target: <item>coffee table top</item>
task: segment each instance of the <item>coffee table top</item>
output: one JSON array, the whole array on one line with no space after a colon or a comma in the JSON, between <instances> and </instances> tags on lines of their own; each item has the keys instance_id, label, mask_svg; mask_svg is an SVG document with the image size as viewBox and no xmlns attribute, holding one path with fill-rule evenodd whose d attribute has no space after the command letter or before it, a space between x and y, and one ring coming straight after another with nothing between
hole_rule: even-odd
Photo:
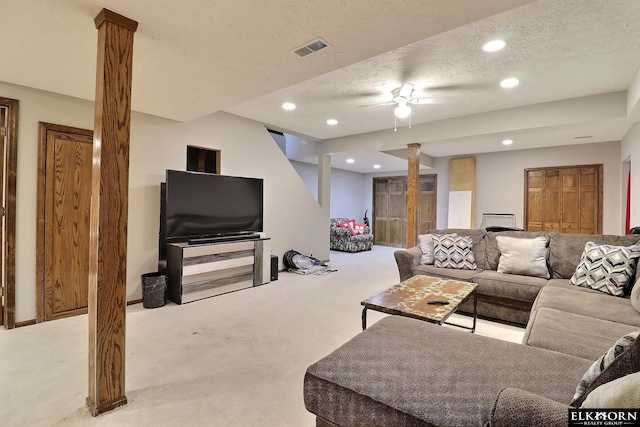
<instances>
[{"instance_id":1,"label":"coffee table top","mask_svg":"<svg viewBox=\"0 0 640 427\"><path fill-rule=\"evenodd\" d=\"M473 283L455 280L439 278L421 275L417 275L410 278L405 281L360 302L364 307L391 314L395 314L430 321L436 323L442 323L457 309L458 305L473 293L478 285ZM446 305L426 303L431 300L445 300L450 303Z\"/></svg>"}]
</instances>

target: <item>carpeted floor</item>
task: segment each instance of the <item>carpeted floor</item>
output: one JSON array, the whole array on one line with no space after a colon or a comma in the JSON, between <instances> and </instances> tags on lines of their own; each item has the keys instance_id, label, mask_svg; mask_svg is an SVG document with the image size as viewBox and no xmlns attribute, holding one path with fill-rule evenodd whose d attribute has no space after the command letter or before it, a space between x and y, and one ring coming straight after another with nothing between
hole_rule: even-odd
<instances>
[{"instance_id":1,"label":"carpeted floor","mask_svg":"<svg viewBox=\"0 0 640 427\"><path fill-rule=\"evenodd\" d=\"M305 410L302 395L303 376L307 367L361 331L361 310L360 301L398 282L398 274L393 255L394 248L374 246L373 250L354 254L331 252L330 266L339 271L324 275L309 275L281 272L278 280L269 284L179 306L172 303L158 309L144 309L141 304L130 306L127 311L126 386L127 405L94 418L90 416L84 404L88 391L88 333L87 316L78 316L10 330L0 330L0 424L4 426L202 426L311 427L315 425L315 417ZM476 333L517 342L521 341L524 329L480 320ZM368 311L368 325L382 318L384 314ZM455 315L457 321L471 323L469 318Z\"/></svg>"}]
</instances>

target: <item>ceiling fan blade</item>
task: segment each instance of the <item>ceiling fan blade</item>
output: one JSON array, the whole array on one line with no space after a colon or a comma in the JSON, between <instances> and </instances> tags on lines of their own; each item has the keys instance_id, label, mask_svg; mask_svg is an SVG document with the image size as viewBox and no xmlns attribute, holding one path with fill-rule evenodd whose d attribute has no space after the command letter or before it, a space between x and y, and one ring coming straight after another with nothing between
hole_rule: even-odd
<instances>
[{"instance_id":1,"label":"ceiling fan blade","mask_svg":"<svg viewBox=\"0 0 640 427\"><path fill-rule=\"evenodd\" d=\"M436 104L440 103L440 101L434 98L415 98L411 100L408 102L411 104L427 105L425 104Z\"/></svg>"},{"instance_id":2,"label":"ceiling fan blade","mask_svg":"<svg viewBox=\"0 0 640 427\"><path fill-rule=\"evenodd\" d=\"M381 106L394 105L397 103L393 102L389 102L385 103L371 104L362 105L358 106L361 108L368 107Z\"/></svg>"},{"instance_id":3,"label":"ceiling fan blade","mask_svg":"<svg viewBox=\"0 0 640 427\"><path fill-rule=\"evenodd\" d=\"M473 90L484 89L489 89L494 87L495 85L491 83L465 83L461 84L457 84L434 86L428 86L423 89L429 91L455 91L467 89Z\"/></svg>"}]
</instances>

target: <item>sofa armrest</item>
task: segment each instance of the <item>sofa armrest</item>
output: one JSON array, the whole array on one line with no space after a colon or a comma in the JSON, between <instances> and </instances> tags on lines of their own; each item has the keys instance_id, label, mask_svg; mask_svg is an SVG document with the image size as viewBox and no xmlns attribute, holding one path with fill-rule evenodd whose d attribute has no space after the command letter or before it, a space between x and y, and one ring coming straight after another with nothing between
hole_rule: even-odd
<instances>
[{"instance_id":1,"label":"sofa armrest","mask_svg":"<svg viewBox=\"0 0 640 427\"><path fill-rule=\"evenodd\" d=\"M408 279L414 275L414 268L420 264L422 253L419 246L407 249L395 251L394 255L398 268L401 282Z\"/></svg>"},{"instance_id":2,"label":"sofa armrest","mask_svg":"<svg viewBox=\"0 0 640 427\"><path fill-rule=\"evenodd\" d=\"M512 388L504 388L499 393L492 409L490 427L507 427L516 426L523 427L544 426L548 427L557 426L567 427L568 423L568 412L569 406L535 394L520 389Z\"/></svg>"}]
</instances>

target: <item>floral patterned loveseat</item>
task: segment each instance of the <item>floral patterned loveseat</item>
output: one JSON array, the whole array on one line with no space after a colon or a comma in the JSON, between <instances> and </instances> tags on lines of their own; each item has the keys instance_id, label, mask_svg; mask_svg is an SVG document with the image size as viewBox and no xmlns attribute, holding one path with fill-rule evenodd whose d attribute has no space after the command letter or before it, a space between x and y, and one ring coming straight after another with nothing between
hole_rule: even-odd
<instances>
[{"instance_id":1,"label":"floral patterned loveseat","mask_svg":"<svg viewBox=\"0 0 640 427\"><path fill-rule=\"evenodd\" d=\"M339 224L349 220L349 218L332 218L330 221L330 249L333 250L348 252L356 252L368 250L371 250L374 241L374 237L367 225L364 234L360 234L352 235L351 231L347 228L339 227Z\"/></svg>"}]
</instances>

